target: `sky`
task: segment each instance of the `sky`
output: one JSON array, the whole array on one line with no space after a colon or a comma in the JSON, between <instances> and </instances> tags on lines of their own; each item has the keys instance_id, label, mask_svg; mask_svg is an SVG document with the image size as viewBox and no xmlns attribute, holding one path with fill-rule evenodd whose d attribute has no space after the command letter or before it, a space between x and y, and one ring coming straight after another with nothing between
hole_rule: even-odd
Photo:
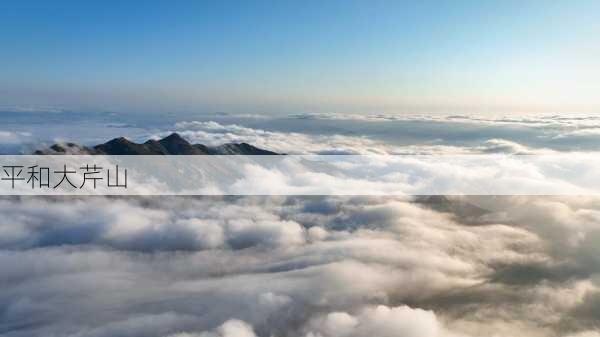
<instances>
[{"instance_id":1,"label":"sky","mask_svg":"<svg viewBox=\"0 0 600 337\"><path fill-rule=\"evenodd\" d=\"M568 112L600 113L600 44L600 2L594 0L564 1L467 1L460 0L418 1L315 1L184 1L56 1L3 1L0 5L0 106L1 110L37 110L113 111L139 113L162 112L295 113L318 112L354 113L467 112L491 113Z\"/></svg>"}]
</instances>

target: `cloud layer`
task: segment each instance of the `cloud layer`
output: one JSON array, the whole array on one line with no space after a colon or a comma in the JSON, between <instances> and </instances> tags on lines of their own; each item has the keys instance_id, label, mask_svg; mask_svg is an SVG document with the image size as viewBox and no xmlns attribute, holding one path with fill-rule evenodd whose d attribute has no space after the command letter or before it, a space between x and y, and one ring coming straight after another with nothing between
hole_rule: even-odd
<instances>
[{"instance_id":1,"label":"cloud layer","mask_svg":"<svg viewBox=\"0 0 600 337\"><path fill-rule=\"evenodd\" d=\"M600 199L596 197L543 197L521 196L489 197L289 197L79 197L2 197L0 205L0 335L10 337L32 336L73 337L360 337L365 336L434 337L600 337ZM290 117L283 126L246 126L242 123L206 121L181 122L168 129L153 130L154 135L176 130L191 141L214 145L230 142L244 142L285 153L345 154L350 153L536 153L597 147L599 124L597 118L478 118L466 116L407 118L380 116L374 118L303 115ZM328 131L311 136L309 127L293 128L301 119ZM6 141L20 142L12 131L0 135ZM386 142L386 138L400 139L398 143Z\"/></svg>"},{"instance_id":2,"label":"cloud layer","mask_svg":"<svg viewBox=\"0 0 600 337\"><path fill-rule=\"evenodd\" d=\"M595 124L587 127L569 124L539 124L524 122L506 122L502 120L459 119L453 118L403 118L364 120L365 116L359 116L355 119L345 115L339 117L344 124L337 132L327 131L317 134L309 133L310 127L332 129L330 117L335 122L338 117L333 116L298 117L286 120L281 124L298 124L298 131L279 131L248 127L237 124L226 124L213 121L185 121L176 123L175 128L161 133L155 137L161 137L175 130L190 141L214 146L231 142L244 142L282 153L293 154L470 154L493 153L534 154L551 153L557 142L574 145L572 137L594 137L600 134ZM447 130L458 129L464 133L446 134L447 139L441 138L437 134L441 128ZM524 141L533 137L549 139L529 145ZM359 127L360 123L367 123L365 128ZM486 138L479 138L486 133L491 135ZM400 142L390 141L399 137ZM303 128L308 117L310 122ZM572 149L580 149L576 145ZM564 145L557 148L564 149Z\"/></svg>"},{"instance_id":3,"label":"cloud layer","mask_svg":"<svg viewBox=\"0 0 600 337\"><path fill-rule=\"evenodd\" d=\"M367 335L417 337L532 336L596 336L600 303L599 273L600 201L596 198L502 197L450 198L264 197L66 198L3 198L0 202L0 284L0 334L7 336L154 336L251 337L255 336L350 337Z\"/></svg>"}]
</instances>

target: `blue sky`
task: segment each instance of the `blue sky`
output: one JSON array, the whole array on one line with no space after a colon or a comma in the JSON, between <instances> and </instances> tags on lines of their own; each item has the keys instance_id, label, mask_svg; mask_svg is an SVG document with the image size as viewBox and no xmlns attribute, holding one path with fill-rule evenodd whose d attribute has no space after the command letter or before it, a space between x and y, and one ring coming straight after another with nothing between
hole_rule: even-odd
<instances>
[{"instance_id":1,"label":"blue sky","mask_svg":"<svg viewBox=\"0 0 600 337\"><path fill-rule=\"evenodd\" d=\"M597 42L600 35L600 2L594 0L568 1L535 0L527 1L449 1L349 1L333 0L284 1L58 1L5 1L0 4L0 46L0 106L59 107L72 110L116 110L126 112L175 112L179 111L253 113L345 112L359 113L398 112L600 112L600 48Z\"/></svg>"}]
</instances>

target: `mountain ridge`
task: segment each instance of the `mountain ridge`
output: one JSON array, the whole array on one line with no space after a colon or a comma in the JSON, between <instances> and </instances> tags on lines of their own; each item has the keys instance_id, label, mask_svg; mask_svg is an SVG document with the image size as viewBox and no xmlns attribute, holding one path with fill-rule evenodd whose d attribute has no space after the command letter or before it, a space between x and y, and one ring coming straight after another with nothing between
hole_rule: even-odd
<instances>
[{"instance_id":1,"label":"mountain ridge","mask_svg":"<svg viewBox=\"0 0 600 337\"><path fill-rule=\"evenodd\" d=\"M78 154L101 155L278 155L278 153L271 151L259 148L247 143L228 143L217 146L207 146L203 144L192 144L175 132L159 140L150 139L143 143L136 143L131 141L124 137L115 138L104 143L89 147L73 143L55 144L45 149L36 150L33 154L40 155L65 155L70 154L74 155Z\"/></svg>"}]
</instances>

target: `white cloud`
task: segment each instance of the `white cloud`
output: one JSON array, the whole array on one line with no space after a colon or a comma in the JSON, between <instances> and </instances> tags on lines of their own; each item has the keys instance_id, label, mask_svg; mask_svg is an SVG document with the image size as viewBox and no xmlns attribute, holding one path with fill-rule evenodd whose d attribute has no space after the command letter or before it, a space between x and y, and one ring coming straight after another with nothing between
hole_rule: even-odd
<instances>
[{"instance_id":1,"label":"white cloud","mask_svg":"<svg viewBox=\"0 0 600 337\"><path fill-rule=\"evenodd\" d=\"M192 142L213 146L234 142L245 142L258 147L286 154L304 154L308 153L325 154L350 154L373 153L384 153L389 147L380 142L373 141L367 138L338 135L325 135L321 136L296 133L268 131L246 127L234 124L225 125L212 121L204 122L193 121L189 122L180 122L175 125L175 131Z\"/></svg>"},{"instance_id":2,"label":"white cloud","mask_svg":"<svg viewBox=\"0 0 600 337\"><path fill-rule=\"evenodd\" d=\"M252 327L245 322L239 320L231 319L224 323L213 332L191 333L179 333L168 336L170 337L256 337Z\"/></svg>"},{"instance_id":3,"label":"white cloud","mask_svg":"<svg viewBox=\"0 0 600 337\"><path fill-rule=\"evenodd\" d=\"M594 328L596 308L600 305L598 249L597 198L491 197L442 198L434 202L387 197L344 197L100 198L5 198L0 201L0 232L4 233L0 242L1 320L13 325L35 319L35 324L22 324L13 335L42 336L54 335L91 336L238 336L234 333L261 336L419 336L562 336Z\"/></svg>"},{"instance_id":4,"label":"white cloud","mask_svg":"<svg viewBox=\"0 0 600 337\"><path fill-rule=\"evenodd\" d=\"M223 124L213 121L190 121L177 123L174 130L166 131L154 137L164 136L170 132L176 131L191 142L214 146L234 142L245 142L263 148L281 153L292 154L335 154L339 155L358 154L463 154L492 153L510 153L529 154L552 153L550 149L537 147L533 148L508 139L494 138L489 139L481 144L452 144L443 140L431 138L435 135L428 135L429 139L415 144L411 143L399 145L395 145L379 140L375 137L370 137L363 135L319 134L319 135L295 132L270 131L233 124ZM457 122L453 119L438 119L424 120L428 122L442 121L446 123ZM415 120L414 116L405 120L410 121ZM349 118L345 114L339 118ZM482 121L476 120L470 120L474 123ZM526 123L526 127L531 127L530 123Z\"/></svg>"},{"instance_id":5,"label":"white cloud","mask_svg":"<svg viewBox=\"0 0 600 337\"><path fill-rule=\"evenodd\" d=\"M362 309L358 314L353 315L343 312L333 312L321 317L315 319L310 323L306 337L358 337L367 336L390 337L447 337L456 335L446 331L433 312L420 309L414 309L407 306L391 307L381 305Z\"/></svg>"},{"instance_id":6,"label":"white cloud","mask_svg":"<svg viewBox=\"0 0 600 337\"><path fill-rule=\"evenodd\" d=\"M600 331L595 331L589 330L591 331L585 331L565 336L566 337L600 337Z\"/></svg>"}]
</instances>

